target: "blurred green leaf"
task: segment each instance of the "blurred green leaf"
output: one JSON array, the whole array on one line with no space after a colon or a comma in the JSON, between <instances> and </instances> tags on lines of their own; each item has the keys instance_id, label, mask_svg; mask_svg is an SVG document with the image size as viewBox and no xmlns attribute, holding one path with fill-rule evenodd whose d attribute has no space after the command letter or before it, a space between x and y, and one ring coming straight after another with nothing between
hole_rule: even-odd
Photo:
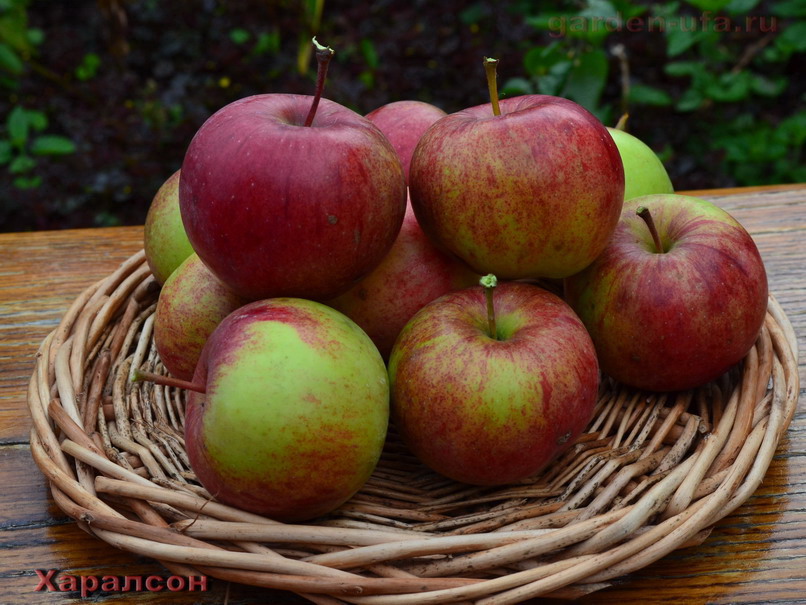
<instances>
[{"instance_id":1,"label":"blurred green leaf","mask_svg":"<svg viewBox=\"0 0 806 605\"><path fill-rule=\"evenodd\" d=\"M806 17L806 4L801 0L785 0L772 4L771 13L776 16L786 18L791 18Z\"/></svg>"},{"instance_id":2,"label":"blurred green leaf","mask_svg":"<svg viewBox=\"0 0 806 605\"><path fill-rule=\"evenodd\" d=\"M0 68L15 75L20 75L24 70L24 64L15 51L11 47L4 43L0 43Z\"/></svg>"},{"instance_id":3,"label":"blurred green leaf","mask_svg":"<svg viewBox=\"0 0 806 605\"><path fill-rule=\"evenodd\" d=\"M783 93L786 89L789 83L786 77L769 77L759 74L753 74L751 84L753 91L762 96L775 97Z\"/></svg>"},{"instance_id":4,"label":"blurred green leaf","mask_svg":"<svg viewBox=\"0 0 806 605\"><path fill-rule=\"evenodd\" d=\"M704 100L702 93L696 89L690 88L682 94L676 105L676 109L679 111L686 112L695 110L699 108Z\"/></svg>"},{"instance_id":5,"label":"blurred green leaf","mask_svg":"<svg viewBox=\"0 0 806 605\"><path fill-rule=\"evenodd\" d=\"M489 12L489 8L485 3L477 2L460 12L459 17L462 23L466 25L470 25L478 23L488 16Z\"/></svg>"},{"instance_id":6,"label":"blurred green leaf","mask_svg":"<svg viewBox=\"0 0 806 605\"><path fill-rule=\"evenodd\" d=\"M710 98L719 102L734 102L746 99L750 92L752 76L748 71L735 72L737 73L730 72L720 75L716 81L712 81L705 89L705 94Z\"/></svg>"},{"instance_id":7,"label":"blurred green leaf","mask_svg":"<svg viewBox=\"0 0 806 605\"><path fill-rule=\"evenodd\" d=\"M786 53L791 54L798 52L802 52L806 51L806 21L798 21L786 27L782 33L778 35L775 41L776 47Z\"/></svg>"},{"instance_id":8,"label":"blurred green leaf","mask_svg":"<svg viewBox=\"0 0 806 605\"><path fill-rule=\"evenodd\" d=\"M266 32L261 33L258 37L252 52L255 55L259 56L267 53L272 54L278 54L280 47L280 37L279 32L276 30L268 33Z\"/></svg>"},{"instance_id":9,"label":"blurred green leaf","mask_svg":"<svg viewBox=\"0 0 806 605\"><path fill-rule=\"evenodd\" d=\"M29 110L25 110L27 120L31 128L38 132L40 132L46 128L48 124L48 119L45 113L37 110Z\"/></svg>"},{"instance_id":10,"label":"blurred green leaf","mask_svg":"<svg viewBox=\"0 0 806 605\"><path fill-rule=\"evenodd\" d=\"M704 31L698 31L693 28L689 29L684 29L680 27L666 30L667 46L667 56L674 57L683 53L703 38Z\"/></svg>"},{"instance_id":11,"label":"blurred green leaf","mask_svg":"<svg viewBox=\"0 0 806 605\"><path fill-rule=\"evenodd\" d=\"M242 28L234 28L229 33L230 40L236 44L241 45L247 42L251 37L250 33L246 30Z\"/></svg>"},{"instance_id":12,"label":"blurred green leaf","mask_svg":"<svg viewBox=\"0 0 806 605\"><path fill-rule=\"evenodd\" d=\"M730 4L732 0L686 0L686 3L701 10L718 11L724 8Z\"/></svg>"},{"instance_id":13,"label":"blurred green leaf","mask_svg":"<svg viewBox=\"0 0 806 605\"><path fill-rule=\"evenodd\" d=\"M36 28L29 28L26 33L27 38L30 43L35 46L41 45L44 41L44 33L42 29Z\"/></svg>"},{"instance_id":14,"label":"blurred green leaf","mask_svg":"<svg viewBox=\"0 0 806 605\"><path fill-rule=\"evenodd\" d=\"M724 8L725 12L732 15L740 15L745 14L754 9L759 4L761 0L731 0Z\"/></svg>"},{"instance_id":15,"label":"blurred green leaf","mask_svg":"<svg viewBox=\"0 0 806 605\"><path fill-rule=\"evenodd\" d=\"M11 174L20 174L31 171L36 165L36 161L29 156L22 154L24 155L19 155L12 160L8 169Z\"/></svg>"},{"instance_id":16,"label":"blurred green leaf","mask_svg":"<svg viewBox=\"0 0 806 605\"><path fill-rule=\"evenodd\" d=\"M101 59L99 55L95 53L86 53L84 56L80 65L75 70L75 74L78 79L82 81L87 81L95 76L101 64Z\"/></svg>"},{"instance_id":17,"label":"blurred green leaf","mask_svg":"<svg viewBox=\"0 0 806 605\"><path fill-rule=\"evenodd\" d=\"M62 155L71 154L76 151L76 147L72 140L63 136L53 135L43 135L34 139L31 145L31 152L36 155Z\"/></svg>"},{"instance_id":18,"label":"blurred green leaf","mask_svg":"<svg viewBox=\"0 0 806 605\"><path fill-rule=\"evenodd\" d=\"M667 106L673 104L673 99L668 93L661 89L643 84L632 84L629 90L629 102L641 105L660 106Z\"/></svg>"},{"instance_id":19,"label":"blurred green leaf","mask_svg":"<svg viewBox=\"0 0 806 605\"><path fill-rule=\"evenodd\" d=\"M20 189L33 189L39 187L42 183L42 177L38 176L17 177L13 181L14 186Z\"/></svg>"},{"instance_id":20,"label":"blurred green leaf","mask_svg":"<svg viewBox=\"0 0 806 605\"><path fill-rule=\"evenodd\" d=\"M504 83L500 89L499 93L501 97L510 97L535 93L534 86L531 81L525 78L511 78Z\"/></svg>"},{"instance_id":21,"label":"blurred green leaf","mask_svg":"<svg viewBox=\"0 0 806 605\"><path fill-rule=\"evenodd\" d=\"M18 105L12 109L7 118L7 127L10 140L13 145L18 148L22 148L28 140L29 124L27 113L22 106Z\"/></svg>"},{"instance_id":22,"label":"blurred green leaf","mask_svg":"<svg viewBox=\"0 0 806 605\"><path fill-rule=\"evenodd\" d=\"M606 82L608 73L608 60L605 52L599 48L584 53L574 62L564 86L562 96L569 98L584 106L592 112L597 106Z\"/></svg>"},{"instance_id":23,"label":"blurred green leaf","mask_svg":"<svg viewBox=\"0 0 806 605\"><path fill-rule=\"evenodd\" d=\"M13 147L10 141L2 139L0 139L0 165L10 162L13 156Z\"/></svg>"},{"instance_id":24,"label":"blurred green leaf","mask_svg":"<svg viewBox=\"0 0 806 605\"><path fill-rule=\"evenodd\" d=\"M693 76L701 74L705 72L705 68L700 62L694 61L678 61L668 63L663 67L666 74L677 77L684 76Z\"/></svg>"},{"instance_id":25,"label":"blurred green leaf","mask_svg":"<svg viewBox=\"0 0 806 605\"><path fill-rule=\"evenodd\" d=\"M526 52L524 59L524 65L528 74L535 76L543 75L559 62L569 60L567 50L563 49L559 42L553 42L544 47L535 47Z\"/></svg>"},{"instance_id":26,"label":"blurred green leaf","mask_svg":"<svg viewBox=\"0 0 806 605\"><path fill-rule=\"evenodd\" d=\"M377 51L371 39L367 38L363 38L360 42L360 47L361 53L370 69L375 70L379 64L379 59Z\"/></svg>"}]
</instances>

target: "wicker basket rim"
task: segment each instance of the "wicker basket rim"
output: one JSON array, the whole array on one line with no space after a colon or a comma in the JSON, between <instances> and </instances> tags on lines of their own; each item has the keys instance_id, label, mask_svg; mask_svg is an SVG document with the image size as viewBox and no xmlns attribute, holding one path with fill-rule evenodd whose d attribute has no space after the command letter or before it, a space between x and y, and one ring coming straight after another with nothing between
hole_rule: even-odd
<instances>
[{"instance_id":1,"label":"wicker basket rim","mask_svg":"<svg viewBox=\"0 0 806 605\"><path fill-rule=\"evenodd\" d=\"M151 330L157 286L141 250L79 295L39 349L27 396L32 419L31 452L37 465L50 482L53 500L87 532L118 548L155 559L171 571L296 592L315 603L517 603L537 595L571 598L603 588L613 579L650 564L675 549L703 542L715 523L744 503L760 484L796 409L799 391L797 340L787 317L772 294L759 341L733 373L700 390L657 397L608 384L590 428L553 475L549 471L530 483L491 492L457 484L424 472L394 442L367 487L331 517L307 524L284 524L216 502L182 473L181 398L172 390L133 391L127 380L129 367L156 363Z\"/></svg>"}]
</instances>

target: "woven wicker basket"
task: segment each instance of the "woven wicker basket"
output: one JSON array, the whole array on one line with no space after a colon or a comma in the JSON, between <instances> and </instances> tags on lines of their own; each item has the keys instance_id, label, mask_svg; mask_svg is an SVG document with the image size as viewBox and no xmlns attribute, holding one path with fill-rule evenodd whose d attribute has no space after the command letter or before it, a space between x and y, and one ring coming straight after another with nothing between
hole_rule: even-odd
<instances>
[{"instance_id":1,"label":"woven wicker basket","mask_svg":"<svg viewBox=\"0 0 806 605\"><path fill-rule=\"evenodd\" d=\"M128 259L116 272L85 290L41 345L28 396L33 423L31 445L34 460L50 482L54 501L86 531L121 549L154 558L176 574L199 575L295 592L316 603L515 603L540 595L570 598L606 587L611 579L648 565L675 549L702 543L715 523L738 507L756 490L795 411L799 391L796 340L786 316L772 297L764 328L754 348L739 365L717 381L688 393L649 395L604 382L593 421L571 449L539 477L503 488L479 488L452 482L424 468L390 432L380 464L364 489L334 513L309 524L283 524L217 503L195 481L182 445L183 394L175 389L127 381L132 366L164 373L153 345L152 324L158 289L141 252Z\"/></svg>"}]
</instances>

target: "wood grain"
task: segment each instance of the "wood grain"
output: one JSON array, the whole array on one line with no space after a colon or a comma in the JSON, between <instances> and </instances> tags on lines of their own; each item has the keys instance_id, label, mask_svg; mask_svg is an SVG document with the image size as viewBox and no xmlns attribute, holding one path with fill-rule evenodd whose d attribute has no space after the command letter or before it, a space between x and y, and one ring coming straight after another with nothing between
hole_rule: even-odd
<instances>
[{"instance_id":1,"label":"wood grain","mask_svg":"<svg viewBox=\"0 0 806 605\"><path fill-rule=\"evenodd\" d=\"M153 561L123 553L84 533L53 504L46 482L31 459L28 444L30 426L25 397L38 344L58 323L73 300L83 289L112 272L116 266L142 247L142 227L9 234L0 234L0 475L4 487L0 496L0 545L0 603L49 603L55 599L80 602L77 594L63 595L33 591L38 582L34 569L60 569L64 573L108 575L171 575ZM781 187L693 192L722 206L744 224L756 241L767 266L770 288L786 311L799 338L801 393L799 408L761 487L744 505L720 522L703 545L675 552L648 567L616 581L613 587L577 600L581 603L641 604L664 601L687 603L733 603L806 602L806 409L806 364L803 353L806 349L806 185ZM294 595L213 581L209 593L139 593L96 595L96 600L111 602L164 603L184 602L219 603L228 598L230 603L270 602L282 605L308 602Z\"/></svg>"}]
</instances>

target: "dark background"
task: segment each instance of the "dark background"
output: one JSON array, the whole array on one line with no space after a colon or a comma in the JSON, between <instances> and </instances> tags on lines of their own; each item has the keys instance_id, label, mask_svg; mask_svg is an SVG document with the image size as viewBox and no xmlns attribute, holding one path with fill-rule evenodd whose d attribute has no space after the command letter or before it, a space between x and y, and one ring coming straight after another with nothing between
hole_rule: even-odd
<instances>
[{"instance_id":1,"label":"dark background","mask_svg":"<svg viewBox=\"0 0 806 605\"><path fill-rule=\"evenodd\" d=\"M336 50L324 95L363 114L392 100L417 99L433 103L449 112L488 101L481 57L498 57L502 93L544 92L568 96L586 105L606 123L613 125L624 107L630 110L629 130L650 144L663 159L678 190L806 180L803 152L806 131L804 57L804 3L799 0L763 2L749 0L645 3L628 1L548 2L439 2L415 0L358 3L332 0L318 3L314 1L114 0L0 0L0 231L16 231L143 223L151 199L162 182L181 165L184 152L197 127L214 111L241 96L271 92L312 93L316 61L305 55L312 33ZM621 17L621 26L605 32L557 32L558 15L573 25L592 15ZM683 30L648 31L648 17L708 19ZM39 114L25 129L11 124L14 110ZM629 66L629 93L624 89L623 66ZM768 19L744 27L747 15ZM730 32L722 29L721 18L732 19ZM626 19L633 14L633 28L627 32Z\"/></svg>"}]
</instances>

